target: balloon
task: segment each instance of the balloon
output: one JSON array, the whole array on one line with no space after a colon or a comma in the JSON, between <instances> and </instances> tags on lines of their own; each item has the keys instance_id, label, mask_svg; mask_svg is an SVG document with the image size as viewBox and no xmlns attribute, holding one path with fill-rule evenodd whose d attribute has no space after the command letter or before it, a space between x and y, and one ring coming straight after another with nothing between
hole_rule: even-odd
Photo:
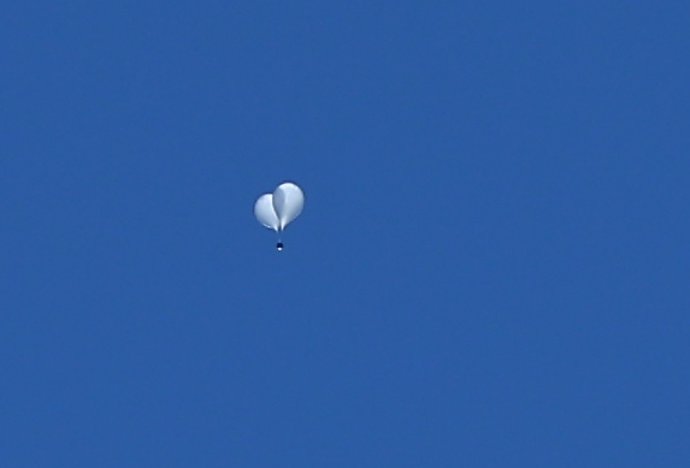
<instances>
[{"instance_id":1,"label":"balloon","mask_svg":"<svg viewBox=\"0 0 690 468\"><path fill-rule=\"evenodd\" d=\"M274 192L261 195L257 200L254 207L254 212L257 219L262 225L277 232L283 231L288 225L301 214L304 204L304 195L301 189L294 183L286 182L279 185Z\"/></svg>"},{"instance_id":2,"label":"balloon","mask_svg":"<svg viewBox=\"0 0 690 468\"><path fill-rule=\"evenodd\" d=\"M287 182L278 186L273 195L273 206L280 222L280 230L282 230L299 215L302 211L304 203L304 196L302 190L293 183Z\"/></svg>"},{"instance_id":3,"label":"balloon","mask_svg":"<svg viewBox=\"0 0 690 468\"><path fill-rule=\"evenodd\" d=\"M280 222L276 213L273 207L273 194L264 194L259 197L256 202L254 208L254 212L257 219L261 224L270 229L278 231Z\"/></svg>"}]
</instances>

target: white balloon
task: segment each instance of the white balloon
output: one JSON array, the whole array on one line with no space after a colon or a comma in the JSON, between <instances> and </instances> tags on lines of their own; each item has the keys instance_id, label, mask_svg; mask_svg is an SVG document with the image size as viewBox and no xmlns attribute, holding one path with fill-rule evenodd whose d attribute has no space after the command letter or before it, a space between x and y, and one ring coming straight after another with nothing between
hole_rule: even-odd
<instances>
[{"instance_id":1,"label":"white balloon","mask_svg":"<svg viewBox=\"0 0 690 468\"><path fill-rule=\"evenodd\" d=\"M264 226L277 232L279 230L280 222L273 206L273 195L269 193L260 196L257 200L254 207L254 213L258 221Z\"/></svg>"},{"instance_id":2,"label":"white balloon","mask_svg":"<svg viewBox=\"0 0 690 468\"><path fill-rule=\"evenodd\" d=\"M277 187L273 194L272 204L279 221L279 230L283 230L286 226L300 215L303 209L304 203L304 195L301 189L295 183L285 182Z\"/></svg>"},{"instance_id":3,"label":"white balloon","mask_svg":"<svg viewBox=\"0 0 690 468\"><path fill-rule=\"evenodd\" d=\"M254 213L258 221L264 226L277 232L284 230L286 226L301 214L304 204L304 195L302 191L296 184L289 182L285 182L278 186L272 194L268 193L260 196L255 203L254 209Z\"/></svg>"}]
</instances>

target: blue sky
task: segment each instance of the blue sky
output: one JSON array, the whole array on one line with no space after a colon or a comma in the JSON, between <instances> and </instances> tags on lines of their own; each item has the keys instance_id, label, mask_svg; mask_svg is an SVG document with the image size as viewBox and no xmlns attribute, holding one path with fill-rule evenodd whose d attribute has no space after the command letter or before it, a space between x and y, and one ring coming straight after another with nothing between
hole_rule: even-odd
<instances>
[{"instance_id":1,"label":"blue sky","mask_svg":"<svg viewBox=\"0 0 690 468\"><path fill-rule=\"evenodd\" d=\"M68 4L40 1L5 6L0 25L0 242L0 456L5 467L328 466L332 467L681 466L690 458L690 339L688 186L690 129L688 7L682 2L613 3L493 2L75 2ZM253 220L252 202L284 180L298 181L306 193L305 213L286 231L286 251L276 253L274 236Z\"/></svg>"}]
</instances>

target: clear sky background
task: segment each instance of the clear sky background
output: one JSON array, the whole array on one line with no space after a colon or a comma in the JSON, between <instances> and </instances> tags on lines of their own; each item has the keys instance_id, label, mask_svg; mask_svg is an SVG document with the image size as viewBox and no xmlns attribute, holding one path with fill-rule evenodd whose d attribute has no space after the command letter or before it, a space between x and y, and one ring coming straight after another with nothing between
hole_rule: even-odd
<instances>
[{"instance_id":1,"label":"clear sky background","mask_svg":"<svg viewBox=\"0 0 690 468\"><path fill-rule=\"evenodd\" d=\"M689 288L690 8L686 2L415 2L329 1L16 2L4 4L0 25L0 462L5 467L535 467L686 466L690 456L690 313ZM285 179L297 181L307 194L304 214L288 228L284 253L275 252L275 236L254 221L253 200Z\"/></svg>"}]
</instances>

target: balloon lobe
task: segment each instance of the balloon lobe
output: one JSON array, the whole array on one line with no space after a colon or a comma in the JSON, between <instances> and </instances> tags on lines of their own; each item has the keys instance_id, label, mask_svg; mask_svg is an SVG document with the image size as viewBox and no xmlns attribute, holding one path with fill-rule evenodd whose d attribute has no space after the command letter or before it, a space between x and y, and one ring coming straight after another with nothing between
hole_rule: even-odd
<instances>
[{"instance_id":1,"label":"balloon lobe","mask_svg":"<svg viewBox=\"0 0 690 468\"><path fill-rule=\"evenodd\" d=\"M254 207L254 214L258 221L264 226L275 231L279 230L280 221L273 207L273 194L262 194L257 200Z\"/></svg>"},{"instance_id":2,"label":"balloon lobe","mask_svg":"<svg viewBox=\"0 0 690 468\"><path fill-rule=\"evenodd\" d=\"M275 212L279 220L279 229L282 230L290 223L300 215L303 209L304 201L304 196L302 190L294 183L287 182L278 186L274 192L272 201Z\"/></svg>"}]
</instances>

